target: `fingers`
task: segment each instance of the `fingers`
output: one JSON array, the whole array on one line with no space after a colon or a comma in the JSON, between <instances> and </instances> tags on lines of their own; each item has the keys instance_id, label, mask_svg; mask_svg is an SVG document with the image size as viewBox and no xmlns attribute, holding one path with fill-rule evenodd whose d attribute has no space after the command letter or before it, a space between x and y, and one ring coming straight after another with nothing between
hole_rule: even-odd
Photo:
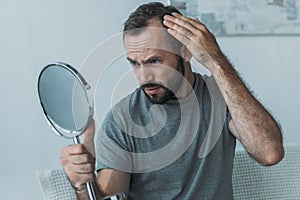
<instances>
[{"instance_id":1,"label":"fingers","mask_svg":"<svg viewBox=\"0 0 300 200\"><path fill-rule=\"evenodd\" d=\"M69 170L71 171L78 174L93 174L94 172L95 166L94 168L94 163L82 163L80 164L73 164L72 168Z\"/></svg>"},{"instance_id":2,"label":"fingers","mask_svg":"<svg viewBox=\"0 0 300 200\"><path fill-rule=\"evenodd\" d=\"M85 174L81 174L71 171L66 171L66 173L72 186L78 191L81 191L86 189L86 183L91 182L96 182L96 177L94 173Z\"/></svg>"},{"instance_id":3,"label":"fingers","mask_svg":"<svg viewBox=\"0 0 300 200\"><path fill-rule=\"evenodd\" d=\"M164 15L164 21L163 23L172 30L175 30L181 34L187 36L187 37L191 37L195 34L192 33L196 31L196 29L192 24L188 23L185 22L187 21L181 20L181 19L166 15L165 17Z\"/></svg>"},{"instance_id":4,"label":"fingers","mask_svg":"<svg viewBox=\"0 0 300 200\"><path fill-rule=\"evenodd\" d=\"M176 15L174 12L173 16L168 15L164 16L164 22L163 20L164 25L168 27L168 32L174 37L181 42L186 46L195 45L195 43L199 42L199 37L203 37L202 36L206 30L206 27L197 19L192 19L182 15L176 13Z\"/></svg>"},{"instance_id":5,"label":"fingers","mask_svg":"<svg viewBox=\"0 0 300 200\"><path fill-rule=\"evenodd\" d=\"M175 38L183 44L183 45L188 46L190 42L190 39L183 34L180 33L174 30L170 29L166 30Z\"/></svg>"},{"instance_id":6,"label":"fingers","mask_svg":"<svg viewBox=\"0 0 300 200\"><path fill-rule=\"evenodd\" d=\"M91 182L96 182L96 179L95 174L87 174L83 176L78 176L78 174L74 173L70 173L68 176L72 186L78 191L82 191L86 189L86 183Z\"/></svg>"},{"instance_id":7,"label":"fingers","mask_svg":"<svg viewBox=\"0 0 300 200\"><path fill-rule=\"evenodd\" d=\"M90 163L94 163L95 162L95 158L90 154L86 153L84 154L72 155L64 156L66 155L62 156L61 161L62 164L64 165L70 163L74 164L75 165Z\"/></svg>"},{"instance_id":8,"label":"fingers","mask_svg":"<svg viewBox=\"0 0 300 200\"><path fill-rule=\"evenodd\" d=\"M87 151L87 150L83 144L74 144L63 148L61 154L61 162L63 166L71 164L72 165L77 165L89 163L95 164L95 159L93 155Z\"/></svg>"},{"instance_id":9,"label":"fingers","mask_svg":"<svg viewBox=\"0 0 300 200\"><path fill-rule=\"evenodd\" d=\"M69 145L63 148L61 152L62 156L66 155L67 157L70 154L71 155L75 154L73 155L88 153L87 149L86 149L85 145L81 144L71 144L73 145Z\"/></svg>"},{"instance_id":10,"label":"fingers","mask_svg":"<svg viewBox=\"0 0 300 200\"><path fill-rule=\"evenodd\" d=\"M85 189L86 185L85 183L95 181L95 173L94 175L95 167L95 159L93 155L87 151L87 150L83 144L74 144L63 148L61 154L62 155L61 159L61 163L73 187L79 190Z\"/></svg>"},{"instance_id":11,"label":"fingers","mask_svg":"<svg viewBox=\"0 0 300 200\"><path fill-rule=\"evenodd\" d=\"M194 20L199 23L201 23L199 19L197 18L194 19Z\"/></svg>"},{"instance_id":12,"label":"fingers","mask_svg":"<svg viewBox=\"0 0 300 200\"><path fill-rule=\"evenodd\" d=\"M194 24L194 19L192 19L186 16L182 15L179 14L174 12L173 14L172 12L172 16L173 16L178 19L180 19L184 21L192 24L196 27L197 27L197 24L199 24L203 25L198 19L198 23L195 23Z\"/></svg>"},{"instance_id":13,"label":"fingers","mask_svg":"<svg viewBox=\"0 0 300 200\"><path fill-rule=\"evenodd\" d=\"M203 23L202 24L198 18L192 19L188 17L181 15L177 13L173 13L172 12L173 16L168 15L164 16L164 23L166 23L171 22L168 24L170 25L164 24L170 28L175 29L177 30L178 26L179 26L188 30L191 32L199 31L206 31L206 27Z\"/></svg>"}]
</instances>

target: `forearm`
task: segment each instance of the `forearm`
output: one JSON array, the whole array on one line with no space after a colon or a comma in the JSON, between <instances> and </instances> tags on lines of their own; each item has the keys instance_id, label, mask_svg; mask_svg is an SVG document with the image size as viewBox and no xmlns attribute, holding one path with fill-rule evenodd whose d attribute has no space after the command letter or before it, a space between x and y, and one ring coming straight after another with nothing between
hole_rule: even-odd
<instances>
[{"instance_id":1,"label":"forearm","mask_svg":"<svg viewBox=\"0 0 300 200\"><path fill-rule=\"evenodd\" d=\"M234 125L231 124L232 129L235 129L234 134L241 142L250 154L263 165L270 165L280 161L283 155L282 138L280 129L277 123L265 108L256 100L235 71L224 55L222 54L215 62L215 67L211 71L216 81L228 107L231 114Z\"/></svg>"}]
</instances>

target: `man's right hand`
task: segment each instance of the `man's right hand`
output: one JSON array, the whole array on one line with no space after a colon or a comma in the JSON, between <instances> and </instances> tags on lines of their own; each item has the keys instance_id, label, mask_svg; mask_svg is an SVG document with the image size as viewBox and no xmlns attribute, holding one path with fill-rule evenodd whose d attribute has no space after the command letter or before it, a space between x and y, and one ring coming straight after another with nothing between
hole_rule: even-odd
<instances>
[{"instance_id":1,"label":"man's right hand","mask_svg":"<svg viewBox=\"0 0 300 200\"><path fill-rule=\"evenodd\" d=\"M89 199L86 184L87 182L91 182L95 191L97 198L101 198L105 195L112 195L123 192L128 194L130 182L130 174L125 172L120 171L111 169L103 169L98 172L98 181L94 172L95 170L95 156L94 141L95 125L92 120L88 128L84 133L84 144L75 144L67 146L62 149L62 155L61 162L66 173L73 187L75 188L78 199Z\"/></svg>"},{"instance_id":2,"label":"man's right hand","mask_svg":"<svg viewBox=\"0 0 300 200\"><path fill-rule=\"evenodd\" d=\"M72 185L78 192L82 192L87 190L86 185L87 182L96 182L95 169L94 143L93 141L95 129L94 121L91 122L88 128L84 133L84 144L75 144L64 147L61 152L61 162L64 169Z\"/></svg>"}]
</instances>

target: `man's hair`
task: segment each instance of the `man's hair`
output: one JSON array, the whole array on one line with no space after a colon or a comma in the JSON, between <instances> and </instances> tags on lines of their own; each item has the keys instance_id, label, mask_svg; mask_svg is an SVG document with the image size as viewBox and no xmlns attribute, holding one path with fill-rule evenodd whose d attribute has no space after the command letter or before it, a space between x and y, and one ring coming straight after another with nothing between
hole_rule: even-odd
<instances>
[{"instance_id":1,"label":"man's hair","mask_svg":"<svg viewBox=\"0 0 300 200\"><path fill-rule=\"evenodd\" d=\"M152 21L155 20L159 20L162 24L163 26L163 17L166 15L170 15L174 12L181 14L175 7L171 6L166 6L161 3L157 2L154 2L150 3L144 4L140 6L132 13L130 15L124 24L124 28L123 30L124 32L135 29L144 28Z\"/></svg>"},{"instance_id":2,"label":"man's hair","mask_svg":"<svg viewBox=\"0 0 300 200\"><path fill-rule=\"evenodd\" d=\"M157 2L153 2L145 4L144 4L140 6L133 12L130 15L124 24L123 35L123 39L126 34L133 35L135 35L140 33L152 22L156 20L160 21L164 29L166 30L167 28L163 23L163 17L166 15L172 15L173 12L181 14L174 6L165 6L164 4ZM179 41L174 38L174 37L170 35L167 38L169 41L173 46L175 51L179 49L182 45Z\"/></svg>"}]
</instances>

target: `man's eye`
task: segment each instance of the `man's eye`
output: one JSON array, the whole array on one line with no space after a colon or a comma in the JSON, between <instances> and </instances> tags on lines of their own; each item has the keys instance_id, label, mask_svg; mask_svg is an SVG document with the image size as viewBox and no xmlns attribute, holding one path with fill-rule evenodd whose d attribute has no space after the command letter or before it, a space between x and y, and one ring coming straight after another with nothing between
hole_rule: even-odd
<instances>
[{"instance_id":1,"label":"man's eye","mask_svg":"<svg viewBox=\"0 0 300 200\"><path fill-rule=\"evenodd\" d=\"M136 67L140 65L138 63L134 61L130 61L131 66Z\"/></svg>"},{"instance_id":2,"label":"man's eye","mask_svg":"<svg viewBox=\"0 0 300 200\"><path fill-rule=\"evenodd\" d=\"M161 62L161 60L157 59L152 59L148 62L152 64L157 64Z\"/></svg>"}]
</instances>

